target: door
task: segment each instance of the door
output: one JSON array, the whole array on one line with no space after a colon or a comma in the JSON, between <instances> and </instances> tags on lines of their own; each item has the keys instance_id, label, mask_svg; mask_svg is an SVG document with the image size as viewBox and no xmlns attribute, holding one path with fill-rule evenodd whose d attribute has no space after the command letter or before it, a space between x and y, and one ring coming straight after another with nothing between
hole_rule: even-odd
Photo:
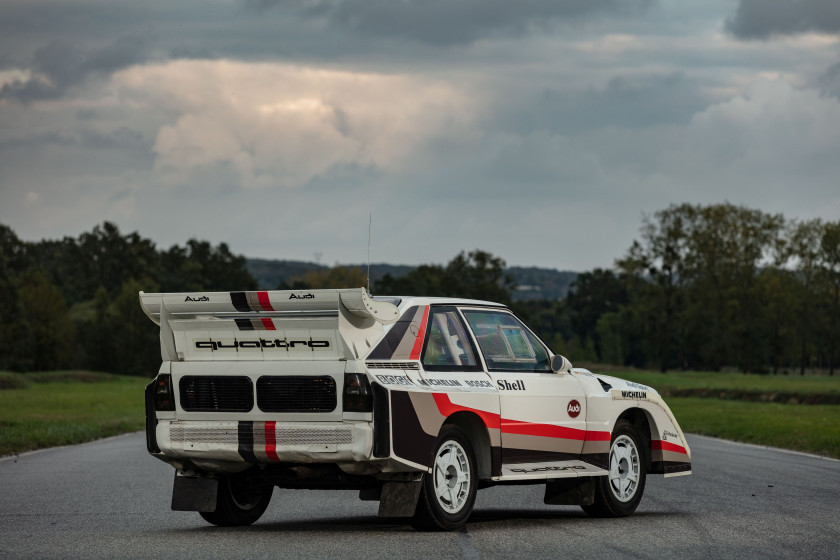
<instances>
[{"instance_id":1,"label":"door","mask_svg":"<svg viewBox=\"0 0 840 560\"><path fill-rule=\"evenodd\" d=\"M504 466L522 465L545 464L579 460L586 431L586 402L584 393L578 381L568 373L553 373L550 368L551 353L529 329L510 312L496 309L464 308L463 313L483 356L490 377L499 394L501 419L502 462Z\"/></svg>"}]
</instances>

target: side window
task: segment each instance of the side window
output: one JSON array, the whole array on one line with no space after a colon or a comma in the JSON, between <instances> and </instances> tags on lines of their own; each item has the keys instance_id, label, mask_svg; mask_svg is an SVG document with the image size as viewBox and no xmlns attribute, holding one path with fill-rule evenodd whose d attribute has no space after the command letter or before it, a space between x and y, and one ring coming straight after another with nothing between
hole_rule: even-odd
<instances>
[{"instance_id":1,"label":"side window","mask_svg":"<svg viewBox=\"0 0 840 560\"><path fill-rule=\"evenodd\" d=\"M476 370L480 369L473 346L459 317L454 308L436 308L432 307L429 318L429 328L422 357L423 368L430 370Z\"/></svg>"},{"instance_id":2,"label":"side window","mask_svg":"<svg viewBox=\"0 0 840 560\"><path fill-rule=\"evenodd\" d=\"M521 371L544 372L550 371L550 357L547 351L539 341L519 320L509 313L498 311L462 310L483 354L488 367L492 371Z\"/></svg>"}]
</instances>

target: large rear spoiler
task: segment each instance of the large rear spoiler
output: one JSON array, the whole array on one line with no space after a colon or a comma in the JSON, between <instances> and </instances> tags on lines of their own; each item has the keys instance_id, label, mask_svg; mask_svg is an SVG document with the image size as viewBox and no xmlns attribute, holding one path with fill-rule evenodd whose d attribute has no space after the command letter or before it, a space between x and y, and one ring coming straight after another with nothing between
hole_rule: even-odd
<instances>
[{"instance_id":1,"label":"large rear spoiler","mask_svg":"<svg viewBox=\"0 0 840 560\"><path fill-rule=\"evenodd\" d=\"M264 317L320 313L337 313L341 304L351 313L363 318L372 318L383 325L395 322L398 317L398 308L390 302L373 300L365 288L355 289L330 289L302 291L199 292L189 293L149 293L139 292L141 306L144 312L157 324L161 324L161 313L172 315L182 314L189 315L202 315L257 314Z\"/></svg>"},{"instance_id":2,"label":"large rear spoiler","mask_svg":"<svg viewBox=\"0 0 840 560\"><path fill-rule=\"evenodd\" d=\"M373 299L365 288L324 290L288 291L154 293L139 293L141 307L148 317L160 326L161 356L167 361L318 359L361 359L384 333L384 325L396 322L400 313L393 303Z\"/></svg>"}]
</instances>

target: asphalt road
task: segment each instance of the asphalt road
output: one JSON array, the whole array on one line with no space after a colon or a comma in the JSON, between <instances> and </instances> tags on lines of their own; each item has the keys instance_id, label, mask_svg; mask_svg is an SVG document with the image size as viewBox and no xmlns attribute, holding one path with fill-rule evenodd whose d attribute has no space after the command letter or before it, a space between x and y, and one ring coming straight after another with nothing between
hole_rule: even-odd
<instances>
[{"instance_id":1,"label":"asphalt road","mask_svg":"<svg viewBox=\"0 0 840 560\"><path fill-rule=\"evenodd\" d=\"M617 520L589 518L577 507L542 505L542 486L496 487L479 492L474 513L465 530L453 533L417 533L408 526L376 518L377 502L359 502L356 492L275 490L272 504L261 520L252 527L231 529L209 526L195 513L169 511L173 468L146 455L143 434L132 434L86 444L31 453L17 458L0 460L0 558L388 558L392 560L447 558L664 558L840 558L840 461L689 435L694 461L694 475L668 479L651 475L642 504L632 517Z\"/></svg>"}]
</instances>

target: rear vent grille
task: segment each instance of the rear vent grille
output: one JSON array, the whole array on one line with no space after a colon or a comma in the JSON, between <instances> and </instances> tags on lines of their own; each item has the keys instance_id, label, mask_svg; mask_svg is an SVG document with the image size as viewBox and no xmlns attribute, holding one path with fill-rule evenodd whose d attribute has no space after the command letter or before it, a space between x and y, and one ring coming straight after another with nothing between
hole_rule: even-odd
<instances>
[{"instance_id":1,"label":"rear vent grille","mask_svg":"<svg viewBox=\"0 0 840 560\"><path fill-rule=\"evenodd\" d=\"M366 364L368 368L389 369L419 370L419 366L418 362L381 362L367 361Z\"/></svg>"},{"instance_id":2,"label":"rear vent grille","mask_svg":"<svg viewBox=\"0 0 840 560\"><path fill-rule=\"evenodd\" d=\"M337 405L336 386L335 380L329 376L262 376L257 381L257 403L260 410L266 412L324 413L334 411Z\"/></svg>"},{"instance_id":3,"label":"rear vent grille","mask_svg":"<svg viewBox=\"0 0 840 560\"><path fill-rule=\"evenodd\" d=\"M253 384L249 378L240 376L183 376L179 382L181 407L186 411L193 412L249 412L253 407L254 402L253 391Z\"/></svg>"}]
</instances>

